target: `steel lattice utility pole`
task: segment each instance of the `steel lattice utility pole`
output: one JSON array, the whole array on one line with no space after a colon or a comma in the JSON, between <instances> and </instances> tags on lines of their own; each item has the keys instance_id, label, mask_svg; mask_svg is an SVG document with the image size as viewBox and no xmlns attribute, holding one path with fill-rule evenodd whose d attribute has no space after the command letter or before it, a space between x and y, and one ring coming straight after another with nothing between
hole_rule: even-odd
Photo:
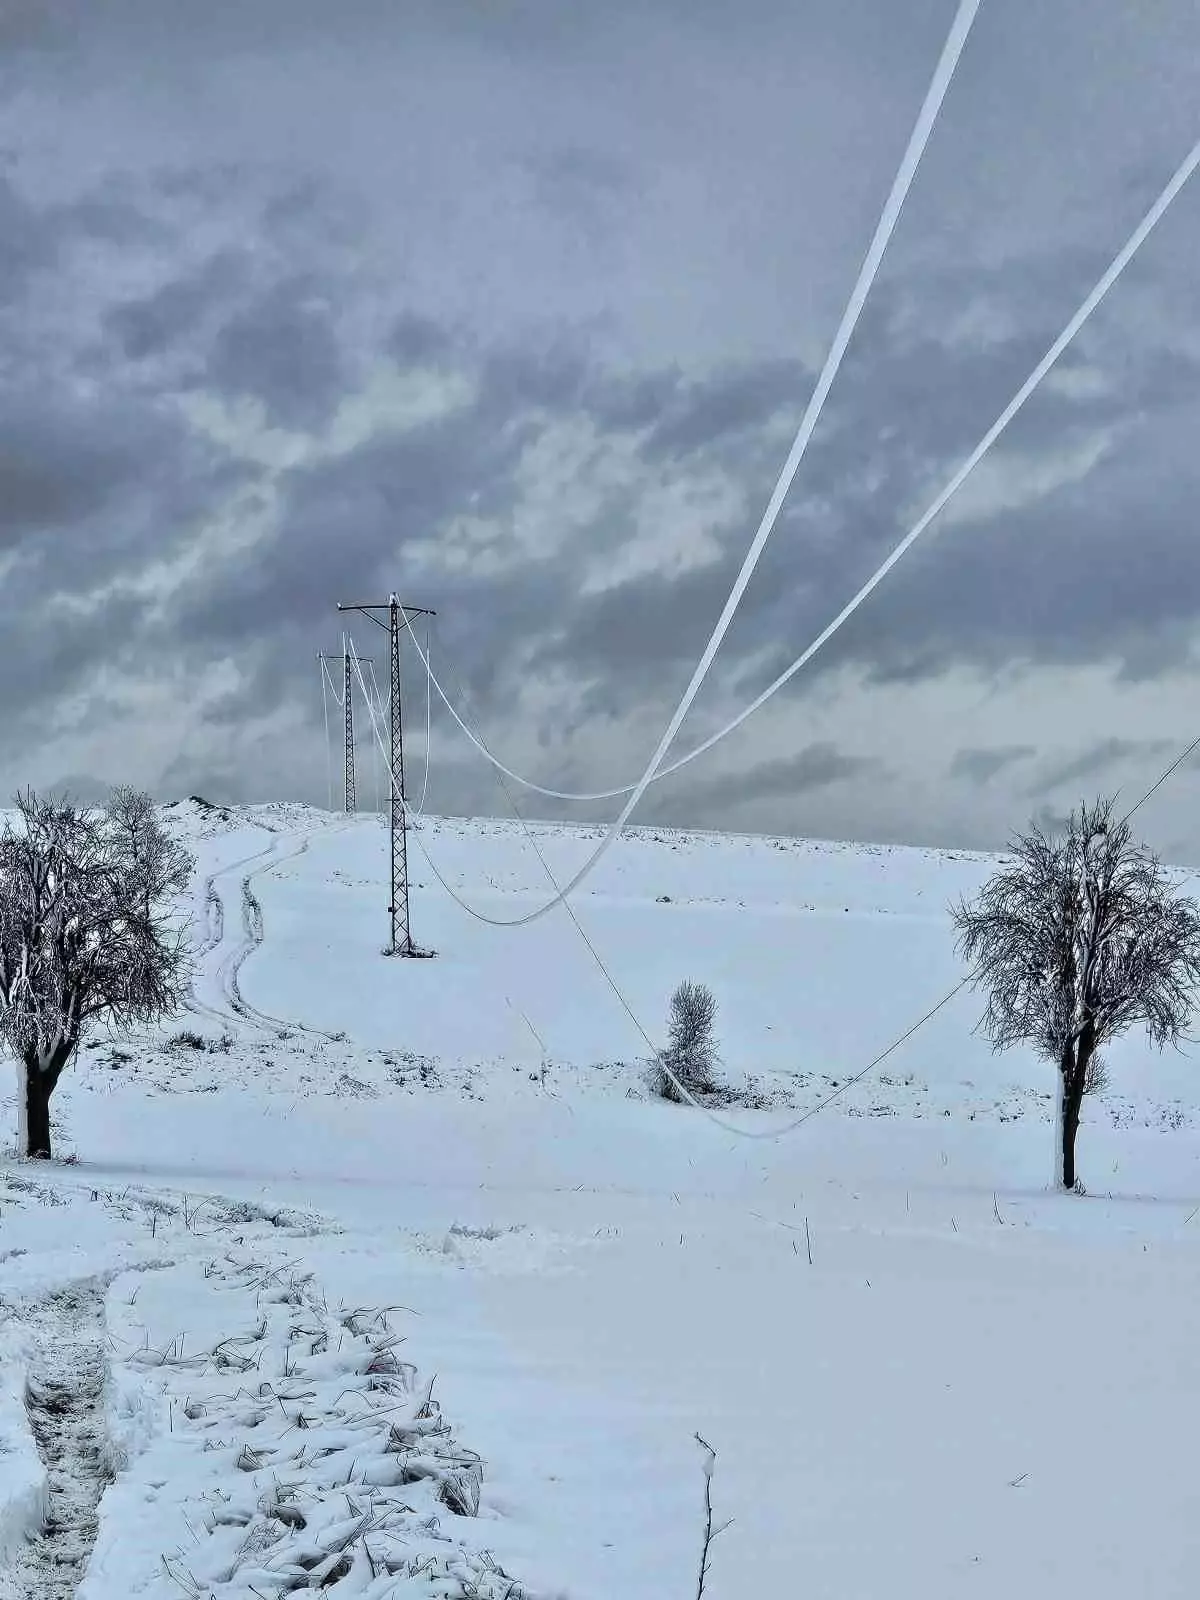
<instances>
[{"instance_id":1,"label":"steel lattice utility pole","mask_svg":"<svg viewBox=\"0 0 1200 1600\"><path fill-rule=\"evenodd\" d=\"M356 772L352 692L352 669L353 659L347 651L340 656L331 656L319 652L319 659L325 662L339 661L343 666L344 700L344 780L345 810L348 815L356 811ZM357 657L360 662L370 663L371 657Z\"/></svg>"},{"instance_id":2,"label":"steel lattice utility pole","mask_svg":"<svg viewBox=\"0 0 1200 1600\"><path fill-rule=\"evenodd\" d=\"M351 660L348 650L344 654L344 713L345 769L344 787L345 797L345 810L348 815L356 811L355 774L355 760Z\"/></svg>"},{"instance_id":3,"label":"steel lattice utility pole","mask_svg":"<svg viewBox=\"0 0 1200 1600\"><path fill-rule=\"evenodd\" d=\"M400 638L408 616L437 615L429 609L403 605L393 593L385 604L338 604L338 611L359 611L389 632L390 678L389 712L390 732L390 773L389 820L391 881L389 954L411 957L424 954L415 944L411 936L407 855L407 812L405 802L403 743L403 712L400 670ZM387 622L380 619L379 612L387 613Z\"/></svg>"}]
</instances>

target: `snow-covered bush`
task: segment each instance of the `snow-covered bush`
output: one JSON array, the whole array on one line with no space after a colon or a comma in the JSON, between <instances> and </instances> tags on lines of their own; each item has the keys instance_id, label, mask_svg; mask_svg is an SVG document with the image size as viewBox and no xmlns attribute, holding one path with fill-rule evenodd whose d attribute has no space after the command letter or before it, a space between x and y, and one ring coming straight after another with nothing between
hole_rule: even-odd
<instances>
[{"instance_id":1,"label":"snow-covered bush","mask_svg":"<svg viewBox=\"0 0 1200 1600\"><path fill-rule=\"evenodd\" d=\"M671 996L668 1026L668 1043L654 1062L651 1073L651 1086L654 1092L672 1101L681 1102L686 1098L677 1085L681 1084L693 1096L709 1095L715 1087L714 1076L720 1060L715 1037L716 1000L708 986L684 979Z\"/></svg>"}]
</instances>

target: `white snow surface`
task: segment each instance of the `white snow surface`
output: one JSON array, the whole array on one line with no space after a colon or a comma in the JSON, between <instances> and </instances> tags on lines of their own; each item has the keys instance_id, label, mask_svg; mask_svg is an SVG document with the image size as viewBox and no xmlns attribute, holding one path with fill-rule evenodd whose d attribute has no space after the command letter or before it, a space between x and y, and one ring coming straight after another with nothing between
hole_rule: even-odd
<instances>
[{"instance_id":1,"label":"white snow surface","mask_svg":"<svg viewBox=\"0 0 1200 1600\"><path fill-rule=\"evenodd\" d=\"M1112 1090L1086 1106L1079 1153L1086 1198L1047 1191L1054 1074L1030 1054L995 1056L972 1031L981 1002L965 992L880 1069L790 1137L749 1143L643 1091L641 1041L561 911L521 931L483 927L452 904L411 844L414 934L435 960L386 960L387 838L381 822L280 806L221 811L189 803L166 810L198 854L192 1013L144 1036L98 1041L69 1069L54 1103L59 1163L0 1163L0 1598L51 1572L36 1538L47 1486L25 1419L24 1385L78 1285L101 1285L105 1344L103 1498L81 1600L193 1594L247 1600L325 1562L344 1596L504 1594L592 1600L692 1600L701 1553L705 1437L717 1453L712 1489L721 1534L711 1549L709 1600L792 1593L820 1600L1192 1596L1200 1566L1200 1495L1190 1445L1199 1434L1200 1088L1192 1053L1160 1056L1133 1035L1109 1052ZM993 862L978 855L633 830L573 900L584 925L653 1037L682 977L713 987L726 1073L773 1109L724 1113L754 1129L782 1122L835 1089L959 979L947 902L977 889ZM451 882L482 910L520 908L549 887L519 827L430 819L419 835ZM597 831L539 827L536 838L560 882L585 855ZM483 1469L478 1515L463 1516L438 1495L446 1472L471 1473ZM414 1576L381 1569L388 1551L412 1556ZM429 1444L387 1431L391 1422L430 1428Z\"/></svg>"},{"instance_id":2,"label":"white snow surface","mask_svg":"<svg viewBox=\"0 0 1200 1600\"><path fill-rule=\"evenodd\" d=\"M0 1380L0 1570L15 1558L43 1520L47 1504L47 1474L39 1458L28 1423L24 1403L24 1378L30 1352L30 1341L23 1328L0 1312Z\"/></svg>"}]
</instances>

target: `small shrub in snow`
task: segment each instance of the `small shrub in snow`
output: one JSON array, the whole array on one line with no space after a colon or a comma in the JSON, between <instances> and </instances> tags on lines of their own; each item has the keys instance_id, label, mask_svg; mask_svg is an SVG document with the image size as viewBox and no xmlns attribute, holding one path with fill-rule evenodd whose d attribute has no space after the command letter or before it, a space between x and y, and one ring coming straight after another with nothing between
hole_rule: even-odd
<instances>
[{"instance_id":1,"label":"small shrub in snow","mask_svg":"<svg viewBox=\"0 0 1200 1600\"><path fill-rule=\"evenodd\" d=\"M715 1072L720 1060L715 1038L716 1002L710 988L685 979L671 996L668 1026L668 1045L660 1053L651 1071L651 1086L658 1095L676 1102L685 1101L676 1081L695 1097L711 1094L715 1087Z\"/></svg>"},{"instance_id":2,"label":"small shrub in snow","mask_svg":"<svg viewBox=\"0 0 1200 1600\"><path fill-rule=\"evenodd\" d=\"M169 1044L172 1049L190 1049L200 1051L206 1049L206 1043L203 1037L192 1030L181 1030L170 1039Z\"/></svg>"}]
</instances>

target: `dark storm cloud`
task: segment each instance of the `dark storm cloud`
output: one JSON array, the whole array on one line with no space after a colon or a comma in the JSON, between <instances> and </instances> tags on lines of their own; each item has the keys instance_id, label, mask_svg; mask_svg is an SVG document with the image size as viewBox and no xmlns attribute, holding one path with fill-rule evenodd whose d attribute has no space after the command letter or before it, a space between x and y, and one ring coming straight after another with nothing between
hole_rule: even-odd
<instances>
[{"instance_id":1,"label":"dark storm cloud","mask_svg":"<svg viewBox=\"0 0 1200 1600\"><path fill-rule=\"evenodd\" d=\"M1116 660L1143 674L1181 658L1188 638L1165 625L1194 611L1190 599L1200 582L1200 545L1182 535L1200 491L1200 468L1181 436L1196 425L1200 364L1182 352L1152 350L1106 370L1101 349L1095 358L1110 386L1076 393L1044 388L1007 438L1018 503L958 526L944 513L877 598L872 596L810 671L857 662L880 680L921 680L960 662L988 666L1023 657L1070 662ZM947 343L925 331L934 320L930 285L883 284L798 476L732 638L735 650L775 649L767 673L787 664L884 558L1022 381L1058 329L1045 313L1011 336ZM570 630L546 643L544 660L599 670L620 617L653 614L667 624L650 643L654 662L690 656L765 502L787 444L763 442L766 423L795 423L813 379L798 363L780 361L684 384L669 374L641 381L648 406L628 422L647 426L644 448L650 457L717 459L750 490L753 512L721 535L728 554L707 573L635 579L577 607ZM942 272L936 281L937 301L948 321L988 306L996 285ZM1029 504L1021 504L1020 472L1055 472L1055 463L1110 437L1108 452L1077 481L1068 464L1062 485L1028 491ZM1031 310L1038 297L1013 268L1003 310ZM1090 272L1073 256L1062 273L1086 286ZM638 657L622 652L608 675L624 670L636 675ZM613 426L622 415L610 405L595 411Z\"/></svg>"},{"instance_id":2,"label":"dark storm cloud","mask_svg":"<svg viewBox=\"0 0 1200 1600\"><path fill-rule=\"evenodd\" d=\"M211 388L261 400L271 421L290 427L317 427L328 419L344 389L342 356L332 310L315 295L311 285L303 282L273 286L252 305L238 311L218 333L210 353L206 374Z\"/></svg>"},{"instance_id":3,"label":"dark storm cloud","mask_svg":"<svg viewBox=\"0 0 1200 1600\"><path fill-rule=\"evenodd\" d=\"M1116 768L1135 761L1145 765L1173 750L1176 746L1169 740L1141 740L1110 736L1063 763L1050 767L1029 790L1030 795L1036 795L1109 774Z\"/></svg>"},{"instance_id":4,"label":"dark storm cloud","mask_svg":"<svg viewBox=\"0 0 1200 1600\"><path fill-rule=\"evenodd\" d=\"M455 347L454 340L449 331L435 320L412 310L406 310L395 318L386 345L387 353L403 368L435 364L452 353Z\"/></svg>"},{"instance_id":5,"label":"dark storm cloud","mask_svg":"<svg viewBox=\"0 0 1200 1600\"><path fill-rule=\"evenodd\" d=\"M134 385L83 315L73 340L38 328L37 294L55 266L69 272L98 240L158 238L157 229L108 227L130 204L104 183L93 196L68 206L38 206L19 193L13 203L21 212L28 270L15 304L0 308L0 621L8 649L8 669L0 686L4 753L10 761L34 730L45 731L49 715L94 681L99 665L138 664L138 646L146 637L147 601L134 591L147 562L176 554L240 476L243 469L196 438L172 405ZM92 701L89 714L100 717L105 708Z\"/></svg>"},{"instance_id":6,"label":"dark storm cloud","mask_svg":"<svg viewBox=\"0 0 1200 1600\"><path fill-rule=\"evenodd\" d=\"M543 422L509 402L512 385L538 395L545 379L537 362L523 375L498 358L474 402L427 423L374 437L339 458L290 470L281 480L278 528L243 554L236 585L220 569L190 586L171 610L168 626L198 649L240 650L246 683L226 704L225 715L286 692L296 680L286 652L307 661L317 646L330 646L345 625L352 627L360 650L372 648L375 632L364 619L338 617L336 602L383 601L402 579L407 544L434 536L464 510L505 523L520 502L516 476L524 447ZM533 570L518 564L509 574L440 573L435 595L410 598L437 604L459 628L468 617L473 648L460 656L460 671L495 687L503 668L495 659L500 639L534 617L545 618L560 604L571 583L571 561L563 554ZM270 636L262 636L262 617L276 618ZM449 336L435 335L432 345L449 348Z\"/></svg>"},{"instance_id":7,"label":"dark storm cloud","mask_svg":"<svg viewBox=\"0 0 1200 1600\"><path fill-rule=\"evenodd\" d=\"M332 600L356 588L385 595L404 568L407 542L438 540L465 511L492 524L491 552L501 552L521 505L520 464L551 422L579 418L606 441L632 440L648 468L717 463L764 505L781 455L779 425L793 426L813 378L799 362L781 360L688 379L675 370L616 376L597 366L580 343L484 350L429 317L401 316L390 347L399 367L442 363L475 373L477 397L433 422L372 438L346 456L286 474L279 531L249 554L233 593L221 573L190 591L177 626L193 640L234 641L274 604L289 632L330 628ZM943 531L844 631L813 669L855 662L882 680L926 678L957 664L1033 659L1150 661L1152 667L1187 645L1164 624L1189 608L1187 572L1200 562L1177 534L1190 492L1186 482L1139 513L1136 543L1127 534L1148 448L1117 443L1114 464L1012 511ZM735 670L747 654L775 648L780 666L816 631L906 529L897 511L922 504L1049 341L1044 330L964 348L929 337L906 286L884 287L784 515L717 675ZM643 703L647 684L683 683L728 590L754 519L732 518L716 530L723 554L683 573L649 572L583 599L578 594L578 552L618 551L634 527L639 485L612 488L585 523L565 527L563 550L504 570L438 572L434 592L461 663L489 709L504 706L530 651L534 668L566 672L581 684L569 731ZM1034 466L1099 430L1145 416L1144 373L1129 363L1120 388L1102 394L1044 394L1037 418L1014 438ZM961 757L954 774L980 783L999 774L1016 756L993 752ZM937 287L946 311L966 314L976 302L971 284L942 276ZM1159 430L1188 415L1179 382L1164 390ZM1011 300L1033 300L1016 274ZM962 394L985 396L966 417ZM1093 486L1097 474L1108 483L1098 502Z\"/></svg>"},{"instance_id":8,"label":"dark storm cloud","mask_svg":"<svg viewBox=\"0 0 1200 1600\"><path fill-rule=\"evenodd\" d=\"M0 383L0 551L17 550L36 581L49 584L53 593L80 592L137 564L149 554L163 555L185 532L186 520L208 513L215 495L227 488L239 469L207 452L175 416L135 393L111 387L87 397L46 382L41 391L19 381ZM15 586L11 579L3 591L6 598Z\"/></svg>"},{"instance_id":9,"label":"dark storm cloud","mask_svg":"<svg viewBox=\"0 0 1200 1600\"><path fill-rule=\"evenodd\" d=\"M80 807L102 807L112 799L113 785L88 774L70 773L43 787L43 791Z\"/></svg>"},{"instance_id":10,"label":"dark storm cloud","mask_svg":"<svg viewBox=\"0 0 1200 1600\"><path fill-rule=\"evenodd\" d=\"M610 776L587 770L586 731L595 719L611 737L683 688L765 505L950 14L950 0L729 6L674 0L627 8L347 0L336 19L316 0L162 6L151 0L61 0L4 11L0 141L15 153L0 173L0 555L18 553L0 588L0 616L19 666L3 694L26 728L101 663L145 664L168 645L188 678L222 661L240 681L208 699L207 723L168 774L203 790L207 769L234 800L247 784L238 737L266 708L317 725L312 656L341 636L333 602L404 592L441 610L446 646L502 745L523 689L562 685L562 702L525 744L579 734L582 786ZM1150 28L1117 4L1062 0L1029 29L1016 14L984 13L880 282L699 713L786 665L866 578L992 421L1087 290L1167 175L1196 103L1193 9L1163 1ZM1200 491L1195 195L1185 195L1093 326L1013 428L970 520L946 516L795 685L849 666L875 685L933 686L952 670L1114 663L1132 680L1190 660L1200 573L1193 509ZM780 754L749 726L743 779L665 789L672 821L789 797L879 775L833 744ZM369 420L336 455L321 437L339 408L387 371L411 385L462 382L460 397L426 421ZM1019 784L1036 745L970 746L942 770L974 792ZM232 407L209 439L213 411L248 397L270 425L315 435L315 453L278 468L256 454L254 408ZM138 590L148 567L231 521L185 582L162 602ZM1109 740L1040 782L1039 793L1153 751L1117 727ZM564 434L575 440L547 511L541 476ZM1135 109L1129 74L1154 87L1152 109ZM491 789L464 776L450 803Z\"/></svg>"},{"instance_id":11,"label":"dark storm cloud","mask_svg":"<svg viewBox=\"0 0 1200 1600\"><path fill-rule=\"evenodd\" d=\"M106 326L131 361L139 361L171 349L196 334L208 317L246 284L247 264L236 252L222 250L213 255L195 271L161 286L149 295L120 302L107 313ZM223 335L228 338L230 324Z\"/></svg>"},{"instance_id":12,"label":"dark storm cloud","mask_svg":"<svg viewBox=\"0 0 1200 1600\"><path fill-rule=\"evenodd\" d=\"M1067 832L1070 822L1071 813L1044 803L1033 814L1030 819L1030 826L1037 829L1047 837L1059 837Z\"/></svg>"},{"instance_id":13,"label":"dark storm cloud","mask_svg":"<svg viewBox=\"0 0 1200 1600\"><path fill-rule=\"evenodd\" d=\"M28 395L10 392L0 413L0 549L20 545L36 534L82 522L95 515L103 516L105 509L140 470L136 444L107 409L74 404L65 398L60 405L30 405Z\"/></svg>"},{"instance_id":14,"label":"dark storm cloud","mask_svg":"<svg viewBox=\"0 0 1200 1600\"><path fill-rule=\"evenodd\" d=\"M790 359L761 364L745 371L723 372L693 383L677 382L671 395L660 394L660 411L650 427L643 449L648 461L684 458L715 446L745 442L745 435L755 433L782 411L797 412L797 421L811 379L799 362Z\"/></svg>"},{"instance_id":15,"label":"dark storm cloud","mask_svg":"<svg viewBox=\"0 0 1200 1600\"><path fill-rule=\"evenodd\" d=\"M880 760L848 756L828 742L817 742L804 747L796 754L764 762L750 774L731 774L696 786L696 801L717 815L722 808L750 801L762 801L774 798L786 799L826 788L857 778L878 780L886 774L886 765Z\"/></svg>"},{"instance_id":16,"label":"dark storm cloud","mask_svg":"<svg viewBox=\"0 0 1200 1600\"><path fill-rule=\"evenodd\" d=\"M52 265L57 249L57 241L45 219L25 201L0 166L0 308L10 304L21 295L33 274Z\"/></svg>"},{"instance_id":17,"label":"dark storm cloud","mask_svg":"<svg viewBox=\"0 0 1200 1600\"><path fill-rule=\"evenodd\" d=\"M951 776L964 778L973 783L983 785L1011 766L1036 754L1036 746L1024 744L1016 744L991 748L968 748L958 751L951 764Z\"/></svg>"}]
</instances>

